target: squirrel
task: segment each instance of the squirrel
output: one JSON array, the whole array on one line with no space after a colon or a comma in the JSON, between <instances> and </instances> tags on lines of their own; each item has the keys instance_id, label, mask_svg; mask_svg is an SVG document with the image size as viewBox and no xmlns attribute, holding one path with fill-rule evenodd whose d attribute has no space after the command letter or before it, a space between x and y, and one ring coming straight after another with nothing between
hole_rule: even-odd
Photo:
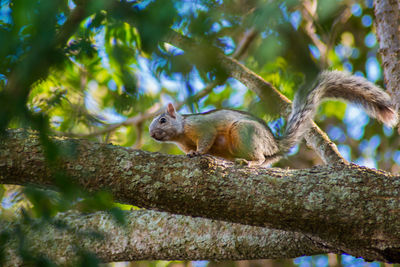
<instances>
[{"instance_id":1,"label":"squirrel","mask_svg":"<svg viewBox=\"0 0 400 267\"><path fill-rule=\"evenodd\" d=\"M269 165L279 160L295 145L299 142L310 127L310 123L314 116L318 106L324 98L338 98L347 100L362 106L369 115L392 127L397 124L398 117L390 96L380 88L363 77L355 76L345 72L337 71L323 71L310 89L302 89L297 92L292 103L292 111L288 118L286 127L282 136L275 137L271 130L264 121L246 112L228 109L218 109L203 113L183 115L177 113L173 104L169 103L165 113L155 117L149 127L150 136L158 141L175 143L190 157L206 154L217 156L230 160L246 160L250 166Z\"/></svg>"}]
</instances>

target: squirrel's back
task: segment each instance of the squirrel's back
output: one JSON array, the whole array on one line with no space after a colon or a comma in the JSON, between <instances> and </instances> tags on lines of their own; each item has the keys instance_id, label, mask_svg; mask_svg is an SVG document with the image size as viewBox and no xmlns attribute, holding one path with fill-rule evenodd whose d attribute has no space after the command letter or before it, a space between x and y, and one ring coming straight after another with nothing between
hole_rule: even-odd
<instances>
[{"instance_id":1,"label":"squirrel's back","mask_svg":"<svg viewBox=\"0 0 400 267\"><path fill-rule=\"evenodd\" d=\"M237 110L231 109L224 108L220 109L216 109L201 113L187 114L182 115L185 119L193 121L207 121L208 123L214 121L219 123L224 121L229 122L245 119L246 120L250 120L258 122L269 129L267 123L263 120L255 116L248 112L244 111Z\"/></svg>"}]
</instances>

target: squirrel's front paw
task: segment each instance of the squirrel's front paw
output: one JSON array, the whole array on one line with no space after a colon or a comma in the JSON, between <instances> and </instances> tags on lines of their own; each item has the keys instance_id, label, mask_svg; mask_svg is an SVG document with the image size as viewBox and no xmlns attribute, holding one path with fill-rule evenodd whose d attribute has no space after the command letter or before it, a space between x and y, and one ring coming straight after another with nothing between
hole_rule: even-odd
<instances>
[{"instance_id":1,"label":"squirrel's front paw","mask_svg":"<svg viewBox=\"0 0 400 267\"><path fill-rule=\"evenodd\" d=\"M186 154L187 156L191 158L194 157L201 155L201 153L197 151L192 150Z\"/></svg>"}]
</instances>

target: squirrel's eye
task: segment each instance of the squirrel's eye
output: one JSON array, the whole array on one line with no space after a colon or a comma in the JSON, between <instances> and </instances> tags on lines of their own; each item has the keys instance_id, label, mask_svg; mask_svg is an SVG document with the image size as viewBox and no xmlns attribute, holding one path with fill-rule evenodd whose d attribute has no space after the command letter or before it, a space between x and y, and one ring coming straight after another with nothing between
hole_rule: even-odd
<instances>
[{"instance_id":1,"label":"squirrel's eye","mask_svg":"<svg viewBox=\"0 0 400 267\"><path fill-rule=\"evenodd\" d=\"M167 122L166 118L161 118L159 122L162 123L166 123Z\"/></svg>"}]
</instances>

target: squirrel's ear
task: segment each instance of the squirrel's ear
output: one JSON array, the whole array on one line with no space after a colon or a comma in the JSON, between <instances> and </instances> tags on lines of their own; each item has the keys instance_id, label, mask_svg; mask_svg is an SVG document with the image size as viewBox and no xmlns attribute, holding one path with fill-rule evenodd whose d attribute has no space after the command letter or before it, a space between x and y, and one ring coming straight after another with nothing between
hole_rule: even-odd
<instances>
[{"instance_id":1,"label":"squirrel's ear","mask_svg":"<svg viewBox=\"0 0 400 267\"><path fill-rule=\"evenodd\" d=\"M176 113L174 105L171 103L169 103L167 107L167 112L171 117L176 118Z\"/></svg>"}]
</instances>

